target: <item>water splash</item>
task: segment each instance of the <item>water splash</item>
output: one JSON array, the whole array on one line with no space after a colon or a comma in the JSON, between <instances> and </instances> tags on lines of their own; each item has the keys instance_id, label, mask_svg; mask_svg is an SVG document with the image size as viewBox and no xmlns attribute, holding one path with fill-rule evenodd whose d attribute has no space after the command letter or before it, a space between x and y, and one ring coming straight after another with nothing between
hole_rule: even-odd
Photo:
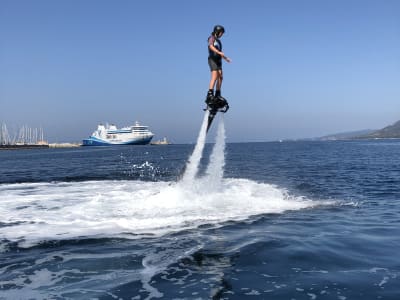
<instances>
[{"instance_id":1,"label":"water splash","mask_svg":"<svg viewBox=\"0 0 400 300\"><path fill-rule=\"evenodd\" d=\"M148 234L161 235L170 232L193 228L202 224L213 224L229 220L241 220L253 215L268 213L280 213L287 210L295 210L316 205L319 203L304 198L289 195L286 190L266 183L260 183L245 179L223 178L225 162L225 128L222 114L219 119L215 145L210 156L210 162L203 177L196 177L204 146L208 112L206 112L197 144L192 155L182 182L109 181L42 183L27 183L16 185L0 185L0 213L3 217L3 222L10 225L6 227L0 227L0 239L17 242L22 246L29 247L43 240L71 239L84 236L114 236L132 238ZM133 237L128 233L136 233Z\"/></svg>"},{"instance_id":2,"label":"water splash","mask_svg":"<svg viewBox=\"0 0 400 300\"><path fill-rule=\"evenodd\" d=\"M86 237L121 237L131 239L137 239L144 235L158 236L199 226L203 224L216 224L230 220L242 220L254 215L269 213L281 213L287 210L296 210L321 204L320 202L290 195L286 190L264 183L259 183L246 179L224 178L218 191L202 190L193 185L187 186L169 182L115 181L89 181L85 182L37 183L10 184L0 185L0 213L6 226L0 227L0 239L18 243L20 247L30 247L43 241L72 239Z\"/></svg>"},{"instance_id":3,"label":"water splash","mask_svg":"<svg viewBox=\"0 0 400 300\"><path fill-rule=\"evenodd\" d=\"M183 176L182 181L185 185L191 183L195 178L197 174L205 143L206 139L206 130L208 121L209 111L206 111L200 130L197 141L196 145L192 154L189 159L188 163L187 163L185 172Z\"/></svg>"},{"instance_id":4,"label":"water splash","mask_svg":"<svg viewBox=\"0 0 400 300\"><path fill-rule=\"evenodd\" d=\"M197 143L188 163L185 174L184 173L183 178L179 184L183 190L191 190L192 193L204 195L220 191L222 187L222 182L225 163L225 129L223 115L220 114L215 142L204 177L196 177L198 172L202 156L206 138L206 128L209 112L206 112L205 117L201 126Z\"/></svg>"},{"instance_id":5,"label":"water splash","mask_svg":"<svg viewBox=\"0 0 400 300\"><path fill-rule=\"evenodd\" d=\"M210 158L209 164L206 171L206 175L204 179L205 184L207 184L208 189L212 191L217 191L221 187L224 170L225 162L225 129L223 116L222 114L219 120L216 138L215 144L211 153Z\"/></svg>"}]
</instances>

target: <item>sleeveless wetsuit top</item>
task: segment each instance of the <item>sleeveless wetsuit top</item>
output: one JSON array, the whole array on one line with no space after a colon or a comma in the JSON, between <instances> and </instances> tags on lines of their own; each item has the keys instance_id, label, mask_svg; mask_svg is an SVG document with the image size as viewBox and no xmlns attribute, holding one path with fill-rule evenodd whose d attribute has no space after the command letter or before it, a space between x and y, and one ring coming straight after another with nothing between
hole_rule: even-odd
<instances>
[{"instance_id":1,"label":"sleeveless wetsuit top","mask_svg":"<svg viewBox=\"0 0 400 300\"><path fill-rule=\"evenodd\" d=\"M221 56L218 54L211 50L209 46L212 45L217 49L220 51L222 51L222 45L221 41L217 38L215 36L211 35L208 39L208 43L209 57L210 58L217 61L220 60L221 60Z\"/></svg>"}]
</instances>

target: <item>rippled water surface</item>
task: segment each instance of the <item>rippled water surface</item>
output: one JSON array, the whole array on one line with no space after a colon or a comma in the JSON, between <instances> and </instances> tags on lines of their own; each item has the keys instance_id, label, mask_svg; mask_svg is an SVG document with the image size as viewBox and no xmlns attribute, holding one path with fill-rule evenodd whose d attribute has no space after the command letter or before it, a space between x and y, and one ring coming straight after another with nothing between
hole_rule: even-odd
<instances>
[{"instance_id":1,"label":"rippled water surface","mask_svg":"<svg viewBox=\"0 0 400 300\"><path fill-rule=\"evenodd\" d=\"M182 180L186 162L193 152L194 145L98 147L91 148L0 151L0 299L211 299L400 299L400 141L380 141L251 143L227 144L222 157L214 154L214 144L206 144L199 166L199 173L194 179Z\"/></svg>"}]
</instances>

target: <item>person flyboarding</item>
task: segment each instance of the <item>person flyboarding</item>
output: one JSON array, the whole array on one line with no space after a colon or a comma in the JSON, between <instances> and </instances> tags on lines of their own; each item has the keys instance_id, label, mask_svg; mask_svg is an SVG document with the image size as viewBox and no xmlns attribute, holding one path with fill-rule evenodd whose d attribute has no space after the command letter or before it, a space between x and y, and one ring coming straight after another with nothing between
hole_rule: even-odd
<instances>
[{"instance_id":1,"label":"person flyboarding","mask_svg":"<svg viewBox=\"0 0 400 300\"><path fill-rule=\"evenodd\" d=\"M209 85L209 89L207 93L207 96L205 101L207 105L206 109L210 111L210 115L207 130L207 132L215 115L218 111L225 112L229 109L229 106L227 100L221 96L221 90L223 78L222 63L222 58L230 64L231 59L225 55L222 51L222 44L220 39L226 31L222 25L216 25L208 39L208 64L210 68L211 73L211 77ZM214 87L215 89L215 95L214 92Z\"/></svg>"},{"instance_id":2,"label":"person flyboarding","mask_svg":"<svg viewBox=\"0 0 400 300\"><path fill-rule=\"evenodd\" d=\"M207 95L207 100L211 100L214 96L214 89L216 86L215 93L215 98L221 97L221 90L223 78L222 59L226 60L227 62L231 62L230 58L226 56L222 51L222 44L220 38L224 35L225 31L224 27L220 25L216 25L208 39L208 62L210 69L211 73L211 77L209 85L209 89Z\"/></svg>"}]
</instances>

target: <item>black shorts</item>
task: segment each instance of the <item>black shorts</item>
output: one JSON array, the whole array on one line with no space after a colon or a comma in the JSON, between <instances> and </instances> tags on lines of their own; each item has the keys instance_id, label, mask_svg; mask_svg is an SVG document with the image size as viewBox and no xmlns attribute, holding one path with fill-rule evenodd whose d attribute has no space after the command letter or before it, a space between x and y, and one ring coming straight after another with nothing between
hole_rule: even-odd
<instances>
[{"instance_id":1,"label":"black shorts","mask_svg":"<svg viewBox=\"0 0 400 300\"><path fill-rule=\"evenodd\" d=\"M213 71L222 70L222 60L215 60L211 58L208 58L208 62L210 69L210 71Z\"/></svg>"}]
</instances>

